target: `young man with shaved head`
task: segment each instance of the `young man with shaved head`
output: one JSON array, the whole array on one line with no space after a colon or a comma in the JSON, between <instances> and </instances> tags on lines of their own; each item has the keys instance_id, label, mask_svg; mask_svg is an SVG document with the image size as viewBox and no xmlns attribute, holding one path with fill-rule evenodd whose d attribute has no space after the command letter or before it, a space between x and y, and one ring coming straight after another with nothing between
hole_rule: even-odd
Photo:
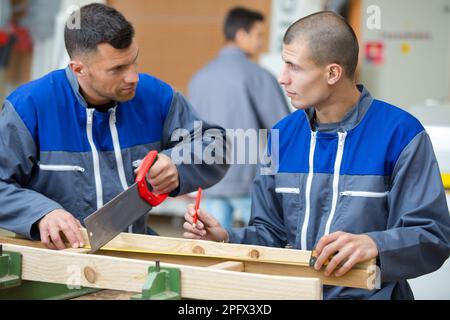
<instances>
[{"instance_id":1,"label":"young man with shaved head","mask_svg":"<svg viewBox=\"0 0 450 320\"><path fill-rule=\"evenodd\" d=\"M373 98L365 87L356 85L354 76L358 60L358 42L352 29L344 19L332 12L320 12L299 20L289 28L284 39L283 58L285 65L279 78L297 111L274 126L279 135L279 141L272 140L268 150L277 170L273 175L258 175L254 182L252 196L252 216L249 227L225 230L208 213L200 212L197 228L193 229L190 223L194 212L191 205L186 213L185 236L191 238L279 247L291 247L303 250L317 249L319 256L314 268L324 269L327 276L343 276L357 263L376 257L381 271L381 289L372 291L340 287L324 287L325 299L413 299L413 294L406 280L437 270L450 255L450 218L440 173L429 137L419 121L401 109ZM332 262L323 266L328 257Z\"/></svg>"},{"instance_id":2,"label":"young man with shaved head","mask_svg":"<svg viewBox=\"0 0 450 320\"><path fill-rule=\"evenodd\" d=\"M77 13L80 19L80 27L65 27L65 44L71 60L66 70L58 70L19 88L7 98L0 116L0 227L36 240L40 239L50 249L66 249L62 239L63 234L74 248L84 245L79 227L85 218L132 185L135 179L135 171L144 157L152 150L160 152L158 159L147 176L154 193L174 196L192 192L200 186L205 188L214 185L224 176L227 170L227 165L207 165L203 162L195 165L187 163L174 164L170 156L179 141L172 138L172 132L184 129L183 142L210 129L215 129L215 142L202 144L202 149L218 145L216 157L220 159L225 134L224 129L203 122L193 111L186 99L169 85L147 74L138 73L139 48L134 38L134 28L117 10L102 4L93 4L82 7ZM147 217L143 217L127 229L131 232L147 234ZM194 160L194 152L187 154L189 159ZM194 128L194 121L201 125Z\"/></svg>"}]
</instances>

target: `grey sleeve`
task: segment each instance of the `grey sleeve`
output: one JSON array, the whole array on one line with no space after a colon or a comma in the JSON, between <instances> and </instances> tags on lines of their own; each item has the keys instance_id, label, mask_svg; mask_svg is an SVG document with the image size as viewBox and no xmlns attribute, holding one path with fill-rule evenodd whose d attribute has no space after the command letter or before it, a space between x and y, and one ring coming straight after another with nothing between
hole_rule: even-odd
<instances>
[{"instance_id":1,"label":"grey sleeve","mask_svg":"<svg viewBox=\"0 0 450 320\"><path fill-rule=\"evenodd\" d=\"M276 123L290 114L290 110L282 90L275 77L266 70L262 70L262 72L252 79L248 84L249 95L253 109L260 123L261 129L271 129Z\"/></svg>"},{"instance_id":2,"label":"grey sleeve","mask_svg":"<svg viewBox=\"0 0 450 320\"><path fill-rule=\"evenodd\" d=\"M229 167L227 160L227 155L231 150L229 142L226 138L226 132L222 127L208 123L200 119L187 100L181 94L176 92L174 95L172 103L164 125L162 147L163 153L170 157L177 167L180 179L180 185L179 189L174 191L170 196L176 196L186 194L195 191L200 187L207 189L219 182L225 175Z\"/></svg>"},{"instance_id":3,"label":"grey sleeve","mask_svg":"<svg viewBox=\"0 0 450 320\"><path fill-rule=\"evenodd\" d=\"M251 196L252 204L252 213L248 227L237 229L232 229L228 230L230 243L249 244L273 247L285 247L287 242L283 218L283 211L280 203L277 198L275 191L275 177L272 175L262 175L259 169L252 188Z\"/></svg>"},{"instance_id":4,"label":"grey sleeve","mask_svg":"<svg viewBox=\"0 0 450 320\"><path fill-rule=\"evenodd\" d=\"M413 140L404 150L397 161L391 180L391 189L388 198L388 207L389 213L386 231L368 233L375 241L378 247L381 266L381 276L383 282L404 280L414 278L434 271L441 267L449 256L450 250L450 217L439 169L428 133L424 131L416 136Z\"/></svg>"},{"instance_id":5,"label":"grey sleeve","mask_svg":"<svg viewBox=\"0 0 450 320\"><path fill-rule=\"evenodd\" d=\"M9 102L6 102L0 114L0 228L22 235L28 238L38 240L39 236L37 229L32 228L35 223L47 214L56 209L61 209L60 205L37 192L26 188L31 178L37 162L37 151L35 143L30 133L13 107Z\"/></svg>"}]
</instances>

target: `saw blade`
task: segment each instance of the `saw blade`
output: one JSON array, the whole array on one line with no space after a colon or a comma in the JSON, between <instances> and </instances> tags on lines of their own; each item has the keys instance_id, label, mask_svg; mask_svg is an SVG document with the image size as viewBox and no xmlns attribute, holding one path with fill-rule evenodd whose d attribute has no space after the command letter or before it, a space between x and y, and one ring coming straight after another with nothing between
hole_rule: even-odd
<instances>
[{"instance_id":1,"label":"saw blade","mask_svg":"<svg viewBox=\"0 0 450 320\"><path fill-rule=\"evenodd\" d=\"M91 253L94 253L121 233L126 231L128 227L151 210L152 206L140 197L137 185L136 183L128 189L109 202L103 207L95 212L84 220L91 247Z\"/></svg>"}]
</instances>

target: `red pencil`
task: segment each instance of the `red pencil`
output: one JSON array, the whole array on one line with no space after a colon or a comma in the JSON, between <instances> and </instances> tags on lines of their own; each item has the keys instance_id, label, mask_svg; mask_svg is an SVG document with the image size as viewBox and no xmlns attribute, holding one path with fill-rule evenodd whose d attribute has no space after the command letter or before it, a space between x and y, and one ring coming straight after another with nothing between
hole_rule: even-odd
<instances>
[{"instance_id":1,"label":"red pencil","mask_svg":"<svg viewBox=\"0 0 450 320\"><path fill-rule=\"evenodd\" d=\"M202 192L202 188L199 188L198 191L196 199L195 208L195 214L193 218L193 226L195 229L197 224L198 218L198 214L201 198Z\"/></svg>"}]
</instances>

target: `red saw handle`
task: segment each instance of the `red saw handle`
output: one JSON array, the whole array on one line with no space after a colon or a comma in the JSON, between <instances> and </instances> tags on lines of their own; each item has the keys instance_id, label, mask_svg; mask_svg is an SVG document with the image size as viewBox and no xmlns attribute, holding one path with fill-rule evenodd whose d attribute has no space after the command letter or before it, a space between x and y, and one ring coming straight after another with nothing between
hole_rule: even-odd
<instances>
[{"instance_id":1,"label":"red saw handle","mask_svg":"<svg viewBox=\"0 0 450 320\"><path fill-rule=\"evenodd\" d=\"M158 151L151 151L144 159L142 163L141 167L137 175L136 180L140 197L154 207L159 205L166 200L169 194L156 195L151 192L148 188L146 178L147 173L157 160L158 155Z\"/></svg>"}]
</instances>

